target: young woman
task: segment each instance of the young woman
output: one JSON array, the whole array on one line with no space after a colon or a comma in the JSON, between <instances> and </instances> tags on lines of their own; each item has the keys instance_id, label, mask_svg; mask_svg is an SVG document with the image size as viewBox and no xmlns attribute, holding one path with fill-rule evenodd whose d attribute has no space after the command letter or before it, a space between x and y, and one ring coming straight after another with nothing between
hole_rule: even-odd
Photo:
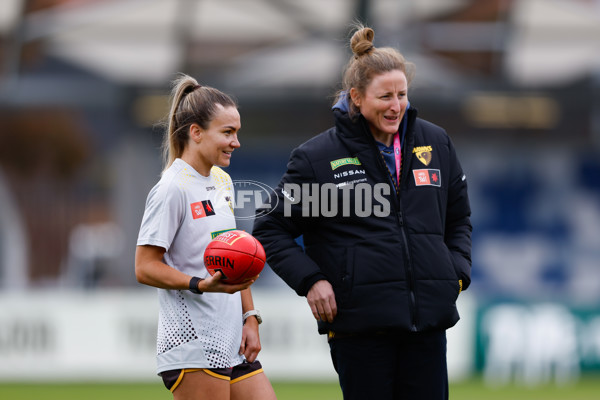
<instances>
[{"instance_id":1,"label":"young woman","mask_svg":"<svg viewBox=\"0 0 600 400\"><path fill-rule=\"evenodd\" d=\"M237 285L224 284L220 280L221 274L209 275L203 264L203 253L210 240L222 232L236 228L233 212L233 186L230 177L220 168L229 166L233 151L240 147L238 135L241 125L236 103L227 95L216 89L199 85L192 77L182 75L174 82L168 126L163 145L166 164L160 180L149 193L137 242L135 269L137 280L141 283L159 288L159 319L157 339L157 371L176 400L199 399L223 400L236 399L275 399L275 394L256 357L261 348L258 327L262 320L254 309L250 287L255 278Z\"/></svg>"},{"instance_id":2,"label":"young woman","mask_svg":"<svg viewBox=\"0 0 600 400\"><path fill-rule=\"evenodd\" d=\"M351 39L352 56L344 73L343 88L333 108L335 126L297 147L291 154L287 169L270 204L274 210L255 220L253 234L264 246L270 267L298 294L306 297L321 334L328 334L331 356L345 399L400 399L443 400L448 398L445 330L459 321L455 300L470 283L471 227L467 183L450 138L442 128L419 118L408 100L408 89L412 75L412 66L393 48L377 48L373 45L374 31L366 27L358 27ZM303 236L304 250L294 241L299 235Z\"/></svg>"}]
</instances>

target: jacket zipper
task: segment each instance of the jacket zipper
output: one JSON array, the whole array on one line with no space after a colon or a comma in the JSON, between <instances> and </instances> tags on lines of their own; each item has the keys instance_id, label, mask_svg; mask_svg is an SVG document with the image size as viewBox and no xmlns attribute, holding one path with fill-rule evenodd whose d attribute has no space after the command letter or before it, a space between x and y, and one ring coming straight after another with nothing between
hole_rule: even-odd
<instances>
[{"instance_id":1,"label":"jacket zipper","mask_svg":"<svg viewBox=\"0 0 600 400\"><path fill-rule=\"evenodd\" d=\"M400 228L403 243L406 262L405 267L407 278L410 302L409 305L409 311L411 315L411 331L416 332L417 330L417 311L414 280L412 267L412 263L408 246L408 242L405 230L401 202L401 187L403 171L406 160L406 144L402 149L402 158L400 175L400 182L396 185L394 178L389 170L381 153L378 149L374 139L372 139L372 144L379 156L379 163L380 170L382 170L392 177L392 181L396 194L396 202L392 202L397 222ZM372 137L367 127L367 135Z\"/></svg>"},{"instance_id":2,"label":"jacket zipper","mask_svg":"<svg viewBox=\"0 0 600 400\"><path fill-rule=\"evenodd\" d=\"M417 330L416 301L413 272L412 267L412 263L409 250L408 249L408 242L405 231L402 211L398 211L396 214L398 224L399 224L401 231L406 261L405 269L406 269L408 287L410 298L410 302L409 306L411 314L411 331L416 332Z\"/></svg>"}]
</instances>

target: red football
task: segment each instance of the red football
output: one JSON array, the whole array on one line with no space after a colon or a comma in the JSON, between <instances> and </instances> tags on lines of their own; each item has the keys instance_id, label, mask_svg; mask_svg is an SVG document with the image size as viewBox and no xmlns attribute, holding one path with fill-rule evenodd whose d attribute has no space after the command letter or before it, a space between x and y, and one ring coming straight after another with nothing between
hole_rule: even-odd
<instances>
[{"instance_id":1,"label":"red football","mask_svg":"<svg viewBox=\"0 0 600 400\"><path fill-rule=\"evenodd\" d=\"M262 270L264 266L266 258L264 249L259 241L250 234L241 230L231 230L223 233L217 236L209 243L204 252L204 263L207 270L212 276L217 270L223 274L221 280L225 283L235 284L240 283L259 274Z\"/></svg>"}]
</instances>

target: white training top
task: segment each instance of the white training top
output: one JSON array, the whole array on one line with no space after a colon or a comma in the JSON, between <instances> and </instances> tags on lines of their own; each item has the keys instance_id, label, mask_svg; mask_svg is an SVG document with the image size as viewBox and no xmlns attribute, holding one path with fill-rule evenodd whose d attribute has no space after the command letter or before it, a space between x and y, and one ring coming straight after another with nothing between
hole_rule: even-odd
<instances>
[{"instance_id":1,"label":"white training top","mask_svg":"<svg viewBox=\"0 0 600 400\"><path fill-rule=\"evenodd\" d=\"M179 157L163 174L159 182L153 187L148 196L138 238L137 245L153 245L165 248L164 263L189 275L204 278L209 276L203 262L203 253L210 240L222 232L236 228L233 207L234 194L232 181L228 174L216 166L212 168L208 177L204 177ZM240 294L212 293L194 294L187 290L175 290L159 289L159 317L157 339L157 372L186 368L228 368L243 362L243 357L238 354L242 339L242 310Z\"/></svg>"}]
</instances>

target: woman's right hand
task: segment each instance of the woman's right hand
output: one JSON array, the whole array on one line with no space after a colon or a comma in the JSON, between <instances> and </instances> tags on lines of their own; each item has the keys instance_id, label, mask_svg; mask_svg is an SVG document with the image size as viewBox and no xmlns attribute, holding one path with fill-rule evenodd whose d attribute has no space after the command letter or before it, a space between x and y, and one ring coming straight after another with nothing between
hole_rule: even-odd
<instances>
[{"instance_id":1,"label":"woman's right hand","mask_svg":"<svg viewBox=\"0 0 600 400\"><path fill-rule=\"evenodd\" d=\"M333 289L331 284L325 280L319 280L310 289L306 297L313 315L317 321L324 321L332 323L337 314L337 306Z\"/></svg>"},{"instance_id":2,"label":"woman's right hand","mask_svg":"<svg viewBox=\"0 0 600 400\"><path fill-rule=\"evenodd\" d=\"M221 282L222 274L219 270L213 275L208 277L198 282L198 290L205 292L223 292L231 294L246 289L252 285L258 277L258 275L238 284L233 284L225 283Z\"/></svg>"},{"instance_id":3,"label":"woman's right hand","mask_svg":"<svg viewBox=\"0 0 600 400\"><path fill-rule=\"evenodd\" d=\"M164 255L166 250L162 247L146 245L136 247L135 270L137 280L141 283L159 288L168 289L185 290L189 288L190 276L164 263ZM210 276L198 282L198 289L202 292L222 292L231 294L248 288L258 277L258 275L247 280L239 284L229 284L221 281L222 276L221 272L216 272L214 276Z\"/></svg>"}]
</instances>

